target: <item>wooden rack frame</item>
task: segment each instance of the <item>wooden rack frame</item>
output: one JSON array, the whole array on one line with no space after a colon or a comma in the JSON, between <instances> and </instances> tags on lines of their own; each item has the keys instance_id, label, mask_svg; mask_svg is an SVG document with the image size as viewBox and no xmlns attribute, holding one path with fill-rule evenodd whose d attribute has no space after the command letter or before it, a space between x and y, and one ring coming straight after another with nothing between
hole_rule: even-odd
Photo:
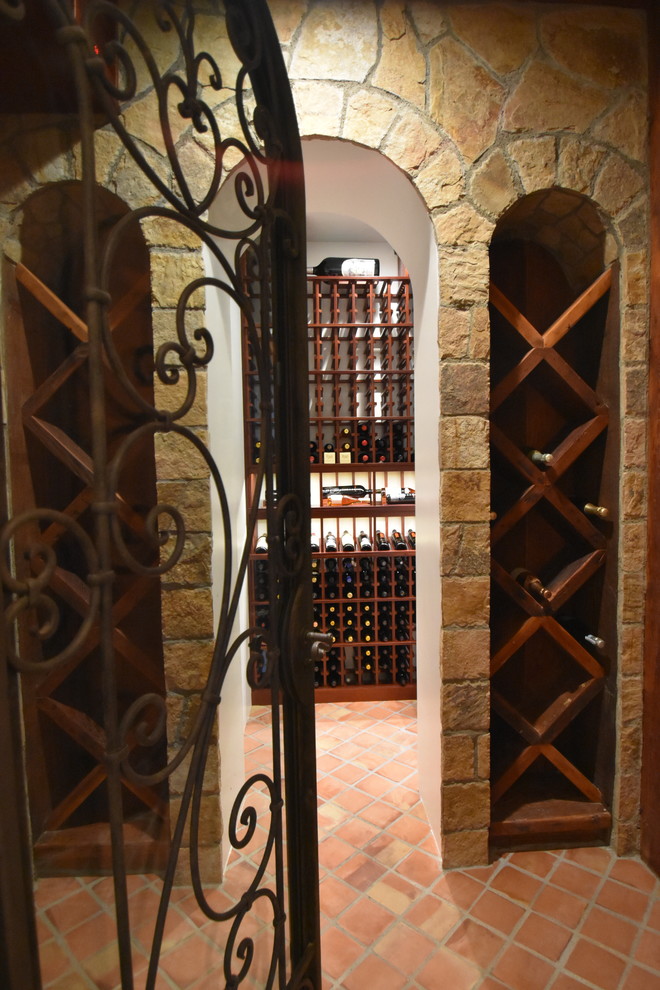
<instances>
[{"instance_id":1,"label":"wooden rack frame","mask_svg":"<svg viewBox=\"0 0 660 990\"><path fill-rule=\"evenodd\" d=\"M314 627L333 634L336 640L325 658L315 663L316 699L337 701L416 697L415 581L414 388L412 301L409 278L355 278L320 276L308 280L308 336L312 559L314 594ZM256 363L245 353L246 464L249 476L256 477L262 449L260 431L261 400ZM250 567L251 622L259 628L267 629L270 594L267 555L254 552Z\"/></svg>"}]
</instances>

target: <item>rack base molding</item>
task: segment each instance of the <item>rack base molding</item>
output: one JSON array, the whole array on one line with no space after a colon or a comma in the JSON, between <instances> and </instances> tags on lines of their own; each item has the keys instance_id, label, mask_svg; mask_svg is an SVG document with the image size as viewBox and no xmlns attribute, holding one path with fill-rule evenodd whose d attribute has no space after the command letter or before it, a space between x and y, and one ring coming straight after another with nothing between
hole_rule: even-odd
<instances>
[{"instance_id":1,"label":"rack base molding","mask_svg":"<svg viewBox=\"0 0 660 990\"><path fill-rule=\"evenodd\" d=\"M315 661L316 701L335 702L409 699L416 698L416 612L413 339L412 297L409 278L340 276L328 273L308 278L309 441L313 616L314 628L334 638L325 655ZM246 460L248 477L257 475L262 449L258 363L248 351L244 356L246 408ZM251 626L267 631L273 591L269 582L268 549L265 537L257 540L250 562L250 598ZM265 703L267 691L253 689L253 703ZM264 504L258 510L260 519L267 517Z\"/></svg>"},{"instance_id":2,"label":"rack base molding","mask_svg":"<svg viewBox=\"0 0 660 990\"><path fill-rule=\"evenodd\" d=\"M492 526L491 537L491 846L494 853L515 848L607 843L610 835L615 743L618 448L618 308L616 271L608 269L575 296L556 261L540 247L521 241L508 241L492 246L490 295L493 365L491 403Z\"/></svg>"}]
</instances>

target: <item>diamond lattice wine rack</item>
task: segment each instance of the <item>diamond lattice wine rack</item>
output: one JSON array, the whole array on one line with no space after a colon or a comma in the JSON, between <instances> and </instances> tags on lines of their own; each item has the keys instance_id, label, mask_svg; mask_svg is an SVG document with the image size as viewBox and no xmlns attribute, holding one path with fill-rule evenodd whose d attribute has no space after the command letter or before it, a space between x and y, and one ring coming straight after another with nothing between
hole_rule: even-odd
<instances>
[{"instance_id":1,"label":"diamond lattice wine rack","mask_svg":"<svg viewBox=\"0 0 660 990\"><path fill-rule=\"evenodd\" d=\"M607 269L582 292L572 292L556 263L533 245L508 244L493 256L490 294L493 364L491 403L492 500L491 697L492 782L491 841L495 848L606 841L609 834L614 741L616 610L617 391L616 387L617 345L613 270Z\"/></svg>"}]
</instances>

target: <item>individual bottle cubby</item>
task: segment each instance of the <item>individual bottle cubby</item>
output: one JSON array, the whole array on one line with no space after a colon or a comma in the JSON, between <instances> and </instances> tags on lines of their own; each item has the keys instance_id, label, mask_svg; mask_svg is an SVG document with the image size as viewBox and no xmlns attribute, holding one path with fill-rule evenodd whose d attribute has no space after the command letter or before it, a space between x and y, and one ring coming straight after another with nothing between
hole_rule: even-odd
<instances>
[{"instance_id":1,"label":"individual bottle cubby","mask_svg":"<svg viewBox=\"0 0 660 990\"><path fill-rule=\"evenodd\" d=\"M567 285L557 286L539 276L542 253L506 246L492 266L503 284L491 288L492 375L491 412L492 527L491 532L492 593L491 598L491 841L496 848L606 841L609 829L613 751L616 653L616 512L618 460L610 423L616 406L616 341L608 299L613 274L608 270L587 289L566 305ZM524 263L518 276L506 264L514 264L520 250ZM526 296L525 279L533 286L533 299Z\"/></svg>"}]
</instances>

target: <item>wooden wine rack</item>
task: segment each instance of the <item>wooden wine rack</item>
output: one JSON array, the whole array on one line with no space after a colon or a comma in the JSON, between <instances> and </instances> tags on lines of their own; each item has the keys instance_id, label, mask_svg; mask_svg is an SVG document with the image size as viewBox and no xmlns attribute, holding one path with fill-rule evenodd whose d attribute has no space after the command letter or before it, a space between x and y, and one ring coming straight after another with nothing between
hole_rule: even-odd
<instances>
[{"instance_id":1,"label":"wooden wine rack","mask_svg":"<svg viewBox=\"0 0 660 990\"><path fill-rule=\"evenodd\" d=\"M603 396L615 394L615 335L611 327L612 270L607 270L559 314L556 303L566 304L568 289L551 259L529 246L508 247L494 266L490 294L493 364L491 409L492 498L491 703L492 781L491 840L494 847L607 841L611 820L609 808L613 773L615 600L616 429ZM609 508L606 521L582 510L589 503ZM537 465L530 456L533 449L551 455L551 463ZM516 578L537 577L536 588ZM584 635L600 637L595 646Z\"/></svg>"},{"instance_id":2,"label":"wooden wine rack","mask_svg":"<svg viewBox=\"0 0 660 990\"><path fill-rule=\"evenodd\" d=\"M308 280L308 329L313 618L315 628L334 635L333 647L314 667L317 701L415 698L416 657L415 622L413 351L412 301L409 278L355 278L320 276ZM246 429L246 460L249 472L257 471L261 446L256 364L247 353L245 363ZM268 556L255 550L250 561L250 603L252 623L267 630L269 618Z\"/></svg>"}]
</instances>

